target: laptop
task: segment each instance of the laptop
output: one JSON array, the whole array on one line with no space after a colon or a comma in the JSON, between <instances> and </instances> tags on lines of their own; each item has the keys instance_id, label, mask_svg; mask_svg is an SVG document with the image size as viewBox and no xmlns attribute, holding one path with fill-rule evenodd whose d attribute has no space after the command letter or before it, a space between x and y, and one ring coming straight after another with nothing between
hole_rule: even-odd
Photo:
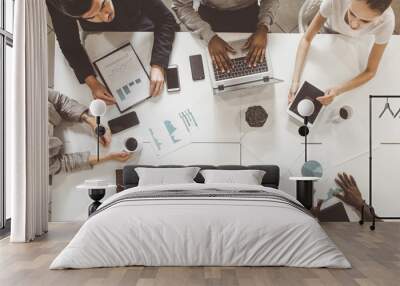
<instances>
[{"instance_id":1,"label":"laptop","mask_svg":"<svg viewBox=\"0 0 400 286\"><path fill-rule=\"evenodd\" d=\"M228 91L236 90L259 85L264 84L270 84L283 81L273 78L271 59L267 48L265 55L265 59L263 63L258 63L256 67L248 67L247 60L247 50L242 50L242 48L248 39L244 39L228 42L228 43L232 46L236 52L235 54L229 53L233 66L230 72L231 73L219 71L213 64L211 56L208 51L208 48L206 55L214 94L222 93Z\"/></svg>"}]
</instances>

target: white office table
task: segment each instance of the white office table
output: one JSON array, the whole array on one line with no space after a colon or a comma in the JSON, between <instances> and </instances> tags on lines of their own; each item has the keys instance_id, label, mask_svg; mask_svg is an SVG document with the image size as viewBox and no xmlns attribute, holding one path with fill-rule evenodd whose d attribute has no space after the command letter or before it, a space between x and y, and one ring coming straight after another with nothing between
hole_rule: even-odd
<instances>
[{"instance_id":1,"label":"white office table","mask_svg":"<svg viewBox=\"0 0 400 286\"><path fill-rule=\"evenodd\" d=\"M158 158L149 143L145 144L141 155L128 163L153 164L278 164L281 168L281 188L294 195L295 191L288 177L299 176L304 154L303 138L298 135L297 130L300 124L293 121L287 116L287 96L293 69L296 50L301 34L270 34L268 42L275 77L283 79L283 83L263 86L222 95L213 95L208 74L203 43L190 33L181 32L176 34L170 64L177 64L179 68L181 92L168 94L165 89L162 96L148 100L134 108L142 123L137 126L113 136L112 143L108 150L101 148L102 153L122 150L122 142L128 136L146 137L143 129L145 123L155 119L166 110L174 110L190 105L197 116L201 130L193 139L193 143L178 150L162 158ZM368 117L368 94L400 94L400 83L397 77L400 64L400 37L394 35L382 60L380 70L375 78L367 84L339 98L322 113L317 124L310 130L309 158L318 160L324 166L324 177L315 185L327 190L332 186L334 174L343 168L357 177L361 176L366 177L365 162L368 145L368 133L366 129ZM317 35L310 50L303 77L321 89L326 89L344 81L359 73L365 66L370 45L369 40L357 41L338 35ZM86 179L100 177L112 181L114 177L114 169L122 167L120 163L112 162L97 166L94 170L55 176L53 190L53 220L72 220L85 218L87 205L91 202L84 193L74 192L75 186ZM91 59L96 59L130 41L143 62L149 64L153 38L152 33L102 33L89 35L85 41L85 46ZM55 88L85 104L89 104L92 99L90 91L85 85L80 85L58 47L55 53L55 71L54 82ZM96 142L94 137L88 135L88 129L80 126L66 129L62 136L65 140L67 152L90 150L95 151ZM269 115L266 124L260 128L250 128L245 121L246 108L253 105L262 105ZM206 78L202 81L192 82L188 56L199 53L203 55ZM351 105L355 111L350 124L333 124L330 120L331 112L344 104ZM120 115L118 109L114 106L109 108L103 122ZM222 34L226 38L243 38L246 34ZM367 194L367 182L358 182L363 193Z\"/></svg>"}]
</instances>

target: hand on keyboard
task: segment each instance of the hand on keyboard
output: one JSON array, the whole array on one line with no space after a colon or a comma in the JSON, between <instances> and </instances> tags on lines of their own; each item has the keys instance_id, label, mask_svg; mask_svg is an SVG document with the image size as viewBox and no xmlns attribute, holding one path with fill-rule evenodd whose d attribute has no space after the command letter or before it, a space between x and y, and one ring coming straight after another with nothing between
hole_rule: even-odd
<instances>
[{"instance_id":1,"label":"hand on keyboard","mask_svg":"<svg viewBox=\"0 0 400 286\"><path fill-rule=\"evenodd\" d=\"M241 57L232 59L231 58L232 66L229 73L220 71L214 65L214 73L216 81L217 81L245 76L266 72L268 71L268 67L266 62L265 61L255 67L253 66L249 67L247 62L247 58L245 57Z\"/></svg>"},{"instance_id":2,"label":"hand on keyboard","mask_svg":"<svg viewBox=\"0 0 400 286\"><path fill-rule=\"evenodd\" d=\"M243 47L244 49L248 50L248 52L247 59L249 67L253 66L253 67L257 66L258 63L261 63L265 61L265 53L267 42L267 34L268 30L266 26L264 25L259 25L255 33L250 36L247 41Z\"/></svg>"},{"instance_id":3,"label":"hand on keyboard","mask_svg":"<svg viewBox=\"0 0 400 286\"><path fill-rule=\"evenodd\" d=\"M209 50L214 66L216 66L218 70L224 73L227 72L229 73L232 67L232 62L230 58L229 57L228 52L231 53L235 54L236 53L234 49L226 42L222 39L216 35L210 41L208 45Z\"/></svg>"}]
</instances>

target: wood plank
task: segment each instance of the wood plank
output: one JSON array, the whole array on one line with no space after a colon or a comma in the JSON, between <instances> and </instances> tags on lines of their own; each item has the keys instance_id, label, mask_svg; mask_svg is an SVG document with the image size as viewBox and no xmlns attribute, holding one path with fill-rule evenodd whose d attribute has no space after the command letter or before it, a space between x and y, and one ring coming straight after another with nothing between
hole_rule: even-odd
<instances>
[{"instance_id":1,"label":"wood plank","mask_svg":"<svg viewBox=\"0 0 400 286\"><path fill-rule=\"evenodd\" d=\"M180 286L186 285L197 286L212 286L219 285L238 286L295 285L314 286L325 285L398 286L398 273L400 273L400 222L384 222L378 224L375 233L369 230L368 225L360 226L356 223L322 223L323 228L348 258L352 264L353 269L316 269L281 267L145 267L141 266L76 270L49 270L48 267L51 262L79 229L81 223L50 223L49 233L30 244L10 244L7 238L0 241L0 285L4 286L25 285L33 286L40 285L83 285L87 286L93 285Z\"/></svg>"}]
</instances>

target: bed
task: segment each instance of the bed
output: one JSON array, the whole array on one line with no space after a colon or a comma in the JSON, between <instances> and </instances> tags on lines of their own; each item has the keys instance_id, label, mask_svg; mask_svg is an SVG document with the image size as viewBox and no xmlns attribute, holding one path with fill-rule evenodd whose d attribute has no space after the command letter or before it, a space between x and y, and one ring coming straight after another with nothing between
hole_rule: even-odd
<instances>
[{"instance_id":1,"label":"bed","mask_svg":"<svg viewBox=\"0 0 400 286\"><path fill-rule=\"evenodd\" d=\"M205 183L203 177L199 172L195 177L193 183L140 186L137 168L142 167L154 168L156 166L126 166L117 178L121 191L105 200L99 208L84 224L72 240L50 265L50 269L110 267L141 265L148 266L273 266L351 268L350 263L323 230L316 219L294 198L279 189L279 167L271 165L251 166L197 166L202 170L265 170L260 185L251 185L231 183ZM170 167L179 168L183 166L158 166L163 168Z\"/></svg>"}]
</instances>

